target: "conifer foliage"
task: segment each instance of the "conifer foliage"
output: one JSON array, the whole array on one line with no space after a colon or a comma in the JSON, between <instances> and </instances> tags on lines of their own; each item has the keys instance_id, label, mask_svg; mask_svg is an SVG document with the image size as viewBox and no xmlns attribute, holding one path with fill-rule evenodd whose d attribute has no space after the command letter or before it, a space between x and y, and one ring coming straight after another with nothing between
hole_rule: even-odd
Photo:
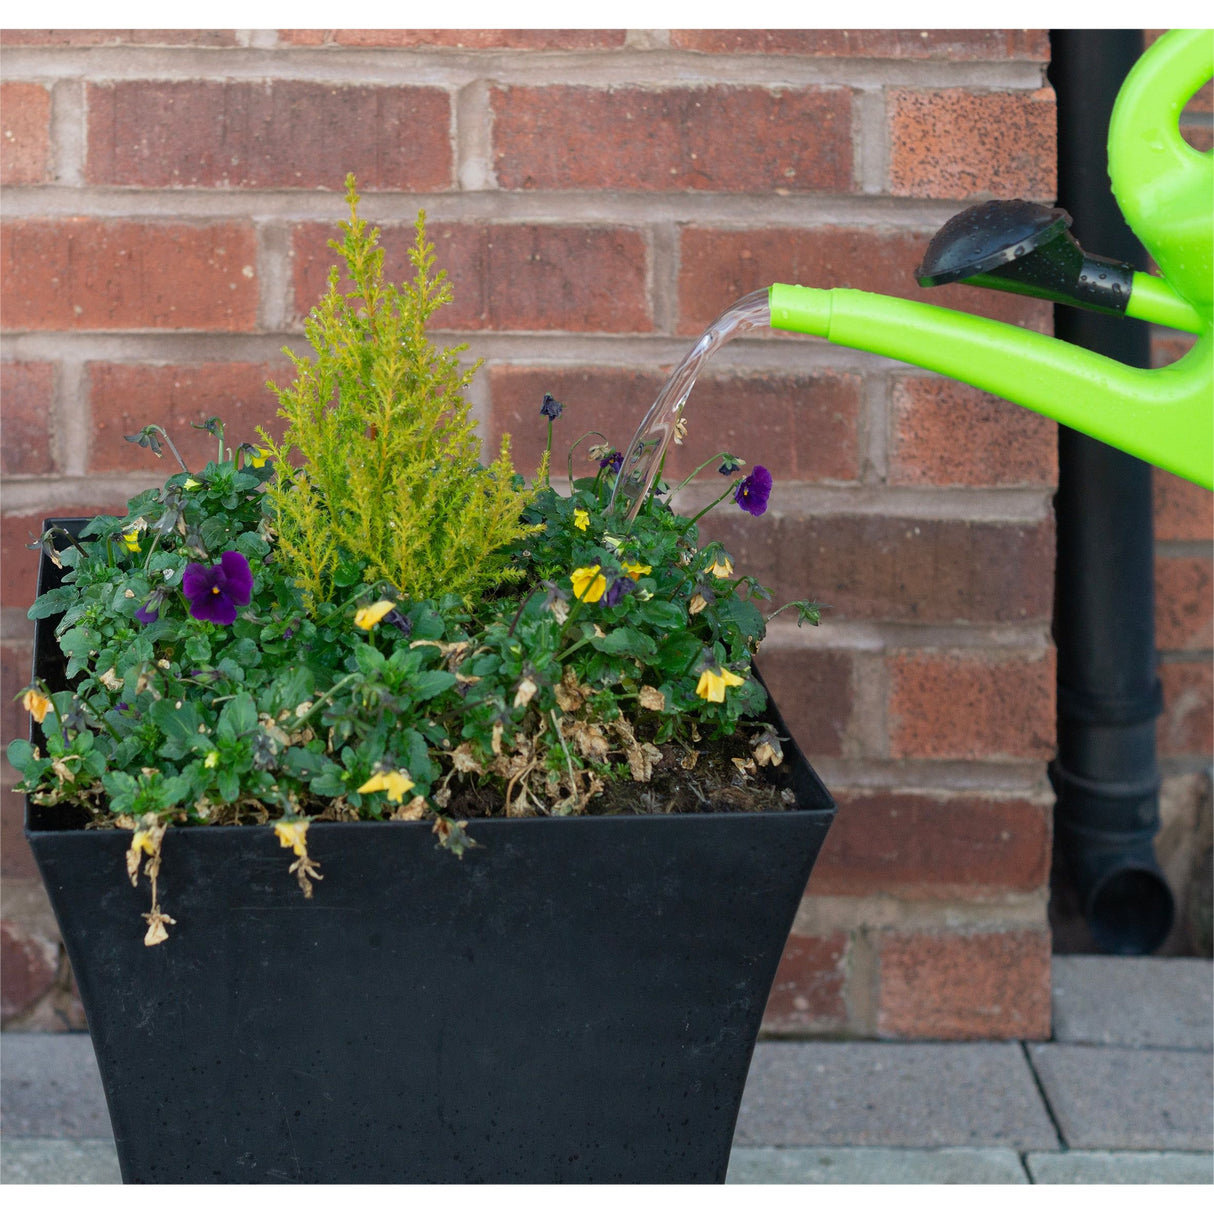
<instances>
[{"instance_id":1,"label":"conifer foliage","mask_svg":"<svg viewBox=\"0 0 1214 1214\"><path fill-rule=\"evenodd\" d=\"M464 393L477 368L461 369L458 356L466 347L438 348L427 338L427 322L452 297L445 271L434 272L434 246L426 240L424 212L419 213L411 257L414 279L398 287L385 283L380 234L357 215L359 199L352 174L346 181L350 218L340 225L345 238L329 243L345 260L347 285L333 266L327 292L305 320L305 331L315 358L288 353L297 375L286 388L271 383L287 425L281 445L259 432L278 472L266 490L278 525L278 554L313 607L332 600L334 587L382 577L405 596L418 600L453 592L471 606L491 588L519 578L505 550L533 530L520 520L534 495L514 472L505 435L497 459L487 467L480 462L480 444Z\"/></svg>"}]
</instances>

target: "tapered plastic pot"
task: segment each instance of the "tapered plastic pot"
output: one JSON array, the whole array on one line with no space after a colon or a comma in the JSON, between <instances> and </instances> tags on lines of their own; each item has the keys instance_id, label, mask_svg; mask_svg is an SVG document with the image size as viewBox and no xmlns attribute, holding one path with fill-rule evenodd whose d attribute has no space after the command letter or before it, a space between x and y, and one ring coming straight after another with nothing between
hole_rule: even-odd
<instances>
[{"instance_id":1,"label":"tapered plastic pot","mask_svg":"<svg viewBox=\"0 0 1214 1214\"><path fill-rule=\"evenodd\" d=\"M53 828L54 811L28 805L26 832L60 925L96 1050L124 1181L160 1183L722 1182L759 1024L788 931L835 809L830 796L791 739L776 778L794 791L795 807L783 812L471 821L469 831L479 845L459 859L440 849L425 822L315 823L308 849L323 871L311 900L303 899L270 826L170 829L159 879L160 906L177 921L165 944L143 945L148 890L125 879L126 832ZM55 667L52 621L39 621L34 665L45 673ZM789 736L773 705L769 720Z\"/></svg>"}]
</instances>

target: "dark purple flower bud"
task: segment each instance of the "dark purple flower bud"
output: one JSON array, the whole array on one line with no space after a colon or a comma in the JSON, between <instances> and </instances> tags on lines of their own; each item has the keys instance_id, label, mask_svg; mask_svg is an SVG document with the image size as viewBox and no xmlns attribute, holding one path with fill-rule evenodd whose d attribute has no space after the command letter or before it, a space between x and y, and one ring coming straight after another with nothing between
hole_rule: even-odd
<instances>
[{"instance_id":1,"label":"dark purple flower bud","mask_svg":"<svg viewBox=\"0 0 1214 1214\"><path fill-rule=\"evenodd\" d=\"M209 567L192 563L186 566L182 581L182 590L190 604L190 613L194 618L228 626L236 620L237 607L246 605L250 602L253 583L253 576L247 559L238 552L230 550L222 554L218 563Z\"/></svg>"},{"instance_id":2,"label":"dark purple flower bud","mask_svg":"<svg viewBox=\"0 0 1214 1214\"><path fill-rule=\"evenodd\" d=\"M741 469L744 462L735 456L727 455L718 470L720 474L729 476Z\"/></svg>"},{"instance_id":3,"label":"dark purple flower bud","mask_svg":"<svg viewBox=\"0 0 1214 1214\"><path fill-rule=\"evenodd\" d=\"M165 591L161 589L154 589L146 601L136 613L134 618L145 625L157 622L161 605L165 597Z\"/></svg>"},{"instance_id":4,"label":"dark purple flower bud","mask_svg":"<svg viewBox=\"0 0 1214 1214\"><path fill-rule=\"evenodd\" d=\"M619 603L624 597L635 589L636 585L635 579L624 576L615 579L603 595L600 601L603 607L612 607Z\"/></svg>"},{"instance_id":5,"label":"dark purple flower bud","mask_svg":"<svg viewBox=\"0 0 1214 1214\"><path fill-rule=\"evenodd\" d=\"M618 473L622 465L623 459L623 453L617 450L600 460L600 468L605 469L609 469L614 473Z\"/></svg>"},{"instance_id":6,"label":"dark purple flower bud","mask_svg":"<svg viewBox=\"0 0 1214 1214\"><path fill-rule=\"evenodd\" d=\"M763 465L756 465L752 473L740 482L734 492L735 500L740 508L754 516L762 515L766 511L773 482L769 472Z\"/></svg>"},{"instance_id":7,"label":"dark purple flower bud","mask_svg":"<svg viewBox=\"0 0 1214 1214\"><path fill-rule=\"evenodd\" d=\"M411 635L412 629L412 621L398 610L394 608L383 617L383 623L396 627L402 634L406 638Z\"/></svg>"},{"instance_id":8,"label":"dark purple flower bud","mask_svg":"<svg viewBox=\"0 0 1214 1214\"><path fill-rule=\"evenodd\" d=\"M563 404L553 398L551 394L545 393L540 411L542 415L553 421L559 418L563 410Z\"/></svg>"}]
</instances>

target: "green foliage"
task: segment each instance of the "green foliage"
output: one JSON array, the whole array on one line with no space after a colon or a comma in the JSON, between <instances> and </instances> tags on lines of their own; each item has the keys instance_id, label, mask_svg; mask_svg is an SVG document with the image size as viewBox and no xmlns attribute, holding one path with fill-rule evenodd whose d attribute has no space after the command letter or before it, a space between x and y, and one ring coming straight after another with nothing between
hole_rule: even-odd
<instances>
[{"instance_id":1,"label":"green foliage","mask_svg":"<svg viewBox=\"0 0 1214 1214\"><path fill-rule=\"evenodd\" d=\"M295 385L279 392L290 425L282 445L226 447L217 418L203 426L219 439L216 459L195 475L185 469L130 501L127 516L93 518L76 539L53 527L39 542L64 582L35 601L30 618L53 619L64 662L62 678L27 688L21 698L41 726L33 743L14 741L8 753L35 803L84 810L93 821L132 829L131 865L146 860L154 886L149 942L164 938L154 881L165 824L273 822L306 894L319 876L303 841L308 818L429 820L440 844L458 855L473 845L460 806L511 815L584 813L608 781L649 781L660 746L674 745L692 762L702 741L741 735L759 764L780 762L774 734L754 721L767 704L750 662L765 632L764 587L734 570L720 544L700 544L696 520L674 513L660 479L630 526L609 509L611 448L593 449L594 477L573 478L566 496L549 485L546 454L532 488L513 475L505 453L488 469L478 463L455 353L433 350L424 323L448 294L419 220L413 285L400 291L382 285L382 255L356 215L353 186L343 251L356 291L342 296L335 280L307 323L317 360L298 359ZM251 592L234 592L231 623L210 619L193 584L226 568L225 558L249 569ZM720 454L726 485L714 505L737 495L739 459ZM151 425L130 439L158 455L170 436ZM562 406L548 398L535 415L551 441ZM817 623L816 605L793 603L801 622Z\"/></svg>"},{"instance_id":2,"label":"green foliage","mask_svg":"<svg viewBox=\"0 0 1214 1214\"><path fill-rule=\"evenodd\" d=\"M505 555L506 547L527 533L518 520L531 495L517 484L505 437L496 460L487 468L479 462L479 443L463 392L477 368L461 371L458 356L465 347L440 350L427 339L426 326L434 312L452 299L445 272L434 272L434 248L425 238L424 213L419 214L411 256L414 280L398 288L385 282L378 233L357 216L358 197L352 176L347 179L350 220L341 224L345 239L329 243L341 253L353 290L341 292L337 267L330 271L328 291L304 322L315 359L290 354L298 375L287 388L271 384L288 424L280 446L261 433L279 472L267 491L278 530L279 559L303 589L310 605L328 600L335 586L348 585L360 575L383 579L411 599L453 592L471 605L487 591L522 576Z\"/></svg>"}]
</instances>

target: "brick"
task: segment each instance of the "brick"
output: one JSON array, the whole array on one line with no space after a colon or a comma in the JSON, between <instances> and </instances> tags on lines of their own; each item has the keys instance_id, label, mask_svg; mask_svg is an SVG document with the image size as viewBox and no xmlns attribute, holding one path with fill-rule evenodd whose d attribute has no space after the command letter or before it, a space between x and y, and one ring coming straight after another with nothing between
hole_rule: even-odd
<instances>
[{"instance_id":1,"label":"brick","mask_svg":"<svg viewBox=\"0 0 1214 1214\"><path fill-rule=\"evenodd\" d=\"M1157 541L1195 541L1208 542L1214 539L1214 497L1208 489L1156 468L1153 473L1154 534Z\"/></svg>"},{"instance_id":2,"label":"brick","mask_svg":"<svg viewBox=\"0 0 1214 1214\"><path fill-rule=\"evenodd\" d=\"M0 185L34 184L48 180L51 168L50 133L50 114L51 102L49 90L38 84L23 82L5 82L0 87L0 113L2 117L0 152Z\"/></svg>"},{"instance_id":3,"label":"brick","mask_svg":"<svg viewBox=\"0 0 1214 1214\"><path fill-rule=\"evenodd\" d=\"M878 938L879 976L878 1032L883 1036L946 1039L1044 1039L1050 1034L1050 939L1047 929L1021 931L960 933L887 933Z\"/></svg>"},{"instance_id":4,"label":"brick","mask_svg":"<svg viewBox=\"0 0 1214 1214\"><path fill-rule=\"evenodd\" d=\"M57 943L33 933L18 923L6 919L0 922L0 950L2 957L0 992L0 1013L6 1021L29 1009L35 1003L50 992L58 973L59 952Z\"/></svg>"},{"instance_id":5,"label":"brick","mask_svg":"<svg viewBox=\"0 0 1214 1214\"><path fill-rule=\"evenodd\" d=\"M1047 303L1006 293L952 285L924 290L918 287L913 275L934 232L828 226L811 228L722 229L689 226L680 233L678 288L678 333L697 335L725 309L750 292L778 282L825 288L847 287L931 303L1008 322L1044 332L1052 331L1052 311Z\"/></svg>"},{"instance_id":6,"label":"brick","mask_svg":"<svg viewBox=\"0 0 1214 1214\"><path fill-rule=\"evenodd\" d=\"M55 367L50 363L4 361L0 366L0 396L3 400L3 443L0 452L0 467L6 476L47 474L52 471L50 439L50 423L54 401Z\"/></svg>"},{"instance_id":7,"label":"brick","mask_svg":"<svg viewBox=\"0 0 1214 1214\"><path fill-rule=\"evenodd\" d=\"M894 382L892 396L892 440L889 455L889 483L900 485L957 485L980 486L1053 485L1057 483L1057 426L1052 420L964 384L937 376L902 376Z\"/></svg>"},{"instance_id":8,"label":"brick","mask_svg":"<svg viewBox=\"0 0 1214 1214\"><path fill-rule=\"evenodd\" d=\"M1209 153L1214 146L1214 129L1206 125L1185 123L1181 124L1181 133L1187 143L1195 150L1202 153Z\"/></svg>"},{"instance_id":9,"label":"brick","mask_svg":"<svg viewBox=\"0 0 1214 1214\"><path fill-rule=\"evenodd\" d=\"M1150 336L1151 367L1156 368L1168 365L1184 356L1192 349L1196 341L1194 335L1165 330L1153 329Z\"/></svg>"},{"instance_id":10,"label":"brick","mask_svg":"<svg viewBox=\"0 0 1214 1214\"><path fill-rule=\"evenodd\" d=\"M237 46L235 30L155 30L147 29L129 30L89 29L51 30L5 29L0 40L5 45L16 45L54 47L85 47L111 45L146 45L220 47Z\"/></svg>"},{"instance_id":11,"label":"brick","mask_svg":"<svg viewBox=\"0 0 1214 1214\"><path fill-rule=\"evenodd\" d=\"M729 451L753 463L762 463L783 480L854 480L858 477L860 380L854 375L827 372L801 376L765 375L701 376L683 414L689 429L683 446L670 446L666 467L666 479L679 480L719 451ZM605 368L582 369L519 367L493 367L490 377L493 404L491 438L493 450L503 429L513 436L516 467L534 469L546 443L547 428L537 411L546 391L565 404L566 411L554 430L553 473L566 474L568 446L593 427L621 449L626 446L665 382L664 374ZM586 474L586 443L575 454L575 475ZM707 470L701 476L709 480L714 473Z\"/></svg>"},{"instance_id":12,"label":"brick","mask_svg":"<svg viewBox=\"0 0 1214 1214\"><path fill-rule=\"evenodd\" d=\"M879 791L835 793L840 808L813 873L814 895L872 896L887 895L912 900L978 900L1010 893L1029 893L1047 887L1051 854L1051 816L1049 807L1020 798Z\"/></svg>"},{"instance_id":13,"label":"brick","mask_svg":"<svg viewBox=\"0 0 1214 1214\"><path fill-rule=\"evenodd\" d=\"M1053 91L1047 87L1031 93L982 92L961 88L925 89L888 89L889 191L899 197L961 199L1018 197L1052 202L1056 192L1056 117Z\"/></svg>"},{"instance_id":14,"label":"brick","mask_svg":"<svg viewBox=\"0 0 1214 1214\"><path fill-rule=\"evenodd\" d=\"M0 787L0 875L5 879L15 878L38 879L38 869L31 850L24 834L25 800L24 795L16 792L7 781ZM14 781L17 777L5 759L4 767Z\"/></svg>"},{"instance_id":15,"label":"brick","mask_svg":"<svg viewBox=\"0 0 1214 1214\"><path fill-rule=\"evenodd\" d=\"M39 555L24 548L26 544L35 541L41 533L43 514L35 515L4 515L0 522L0 533L2 540L3 560L0 564L0 606L28 609L34 599Z\"/></svg>"},{"instance_id":16,"label":"brick","mask_svg":"<svg viewBox=\"0 0 1214 1214\"><path fill-rule=\"evenodd\" d=\"M1050 55L1048 33L1044 30L894 30L872 29L845 30L672 30L671 45L675 49L722 54L776 54L827 57L887 58L900 60L933 59L950 61L1024 59L1048 62Z\"/></svg>"},{"instance_id":17,"label":"brick","mask_svg":"<svg viewBox=\"0 0 1214 1214\"><path fill-rule=\"evenodd\" d=\"M123 517L127 512L124 500L115 500L106 504L85 506L67 505L57 507L53 505L37 512L4 514L0 521L0 606L27 609L34 602L39 558L39 553L26 548L27 544L39 540L46 517L90 517L107 512Z\"/></svg>"},{"instance_id":18,"label":"brick","mask_svg":"<svg viewBox=\"0 0 1214 1214\"><path fill-rule=\"evenodd\" d=\"M89 137L86 179L94 183L162 187L322 188L341 191L347 172L355 172L361 189L445 190L453 186L449 97L442 89L319 84L308 81L133 81L88 86Z\"/></svg>"},{"instance_id":19,"label":"brick","mask_svg":"<svg viewBox=\"0 0 1214 1214\"><path fill-rule=\"evenodd\" d=\"M648 332L654 329L647 290L648 245L642 233L632 228L545 224L435 225L427 227L427 236L436 248L436 268L446 270L454 292L454 303L433 316L431 330L621 332ZM297 227L294 238L296 312L303 316L325 292L328 269L337 257L324 243L334 235L329 225L308 224ZM381 240L385 253L385 276L392 281L411 280L414 272L406 257L413 240L413 226L383 227Z\"/></svg>"},{"instance_id":20,"label":"brick","mask_svg":"<svg viewBox=\"0 0 1214 1214\"><path fill-rule=\"evenodd\" d=\"M808 518L782 514L781 485L776 480L767 514L755 520L727 502L703 518L700 534L721 540L735 557L735 563L774 590L776 603L808 597L827 605L826 618L939 623L1048 621L1052 612L1054 551L1052 519L1033 524L903 518L882 514L833 515Z\"/></svg>"},{"instance_id":21,"label":"brick","mask_svg":"<svg viewBox=\"0 0 1214 1214\"><path fill-rule=\"evenodd\" d=\"M1168 662L1160 664L1159 673L1163 688L1164 709L1158 721L1157 742L1160 755L1168 757L1197 755L1208 756L1214 753L1214 671L1206 659L1189 662Z\"/></svg>"},{"instance_id":22,"label":"brick","mask_svg":"<svg viewBox=\"0 0 1214 1214\"><path fill-rule=\"evenodd\" d=\"M844 932L820 937L803 936L795 933L789 937L777 971L762 1022L763 1031L771 1033L842 1030L847 1026L847 1010L845 1000L849 938Z\"/></svg>"},{"instance_id":23,"label":"brick","mask_svg":"<svg viewBox=\"0 0 1214 1214\"><path fill-rule=\"evenodd\" d=\"M0 238L6 295L5 322L10 330L122 330L152 328L217 331L251 331L256 325L257 289L255 240L251 225L237 222L205 224L111 221L80 218L61 220L20 220L5 224Z\"/></svg>"},{"instance_id":24,"label":"brick","mask_svg":"<svg viewBox=\"0 0 1214 1214\"><path fill-rule=\"evenodd\" d=\"M1206 650L1214 648L1214 593L1211 586L1211 561L1209 557L1157 556L1155 563L1156 597L1156 643L1160 650Z\"/></svg>"},{"instance_id":25,"label":"brick","mask_svg":"<svg viewBox=\"0 0 1214 1214\"><path fill-rule=\"evenodd\" d=\"M770 693L790 731L806 754L815 757L838 757L845 753L855 708L855 682L854 660L848 652L827 650L819 647L796 649L763 646L759 666Z\"/></svg>"},{"instance_id":26,"label":"brick","mask_svg":"<svg viewBox=\"0 0 1214 1214\"><path fill-rule=\"evenodd\" d=\"M27 737L30 717L16 697L29 683L32 671L33 645L29 640L17 641L6 639L0 642L0 754L7 755L8 744L15 739ZM5 781L18 779L18 773L3 758L3 777Z\"/></svg>"},{"instance_id":27,"label":"brick","mask_svg":"<svg viewBox=\"0 0 1214 1214\"><path fill-rule=\"evenodd\" d=\"M1055 666L1053 650L1044 653L1009 656L991 652L921 653L901 651L888 658L891 683L889 710L890 752L893 758L943 759L992 761L1006 759L1046 761L1055 750Z\"/></svg>"},{"instance_id":28,"label":"brick","mask_svg":"<svg viewBox=\"0 0 1214 1214\"><path fill-rule=\"evenodd\" d=\"M851 93L842 88L770 89L718 85L714 87L651 89L562 86L495 88L491 94L494 158L499 186L509 190L623 189L673 191L848 191L852 188Z\"/></svg>"},{"instance_id":29,"label":"brick","mask_svg":"<svg viewBox=\"0 0 1214 1214\"><path fill-rule=\"evenodd\" d=\"M217 441L206 432L192 427L216 415L225 425L225 445L233 450L242 442L257 442L256 426L263 425L276 439L281 437L284 422L276 417L277 400L265 385L268 378L284 386L292 380L292 371L288 364L218 363L164 366L130 364L89 363L87 368L92 418L89 461L90 472L145 472L157 466L167 478L177 466L167 449L159 462L154 456L123 438L154 422L165 428L191 470L199 470L217 456Z\"/></svg>"},{"instance_id":30,"label":"brick","mask_svg":"<svg viewBox=\"0 0 1214 1214\"><path fill-rule=\"evenodd\" d=\"M431 47L472 50L585 50L621 48L625 43L625 30L548 30L534 29L512 30L431 30L401 29L383 30L338 30L278 30L279 41L284 44L314 46L412 48Z\"/></svg>"}]
</instances>

